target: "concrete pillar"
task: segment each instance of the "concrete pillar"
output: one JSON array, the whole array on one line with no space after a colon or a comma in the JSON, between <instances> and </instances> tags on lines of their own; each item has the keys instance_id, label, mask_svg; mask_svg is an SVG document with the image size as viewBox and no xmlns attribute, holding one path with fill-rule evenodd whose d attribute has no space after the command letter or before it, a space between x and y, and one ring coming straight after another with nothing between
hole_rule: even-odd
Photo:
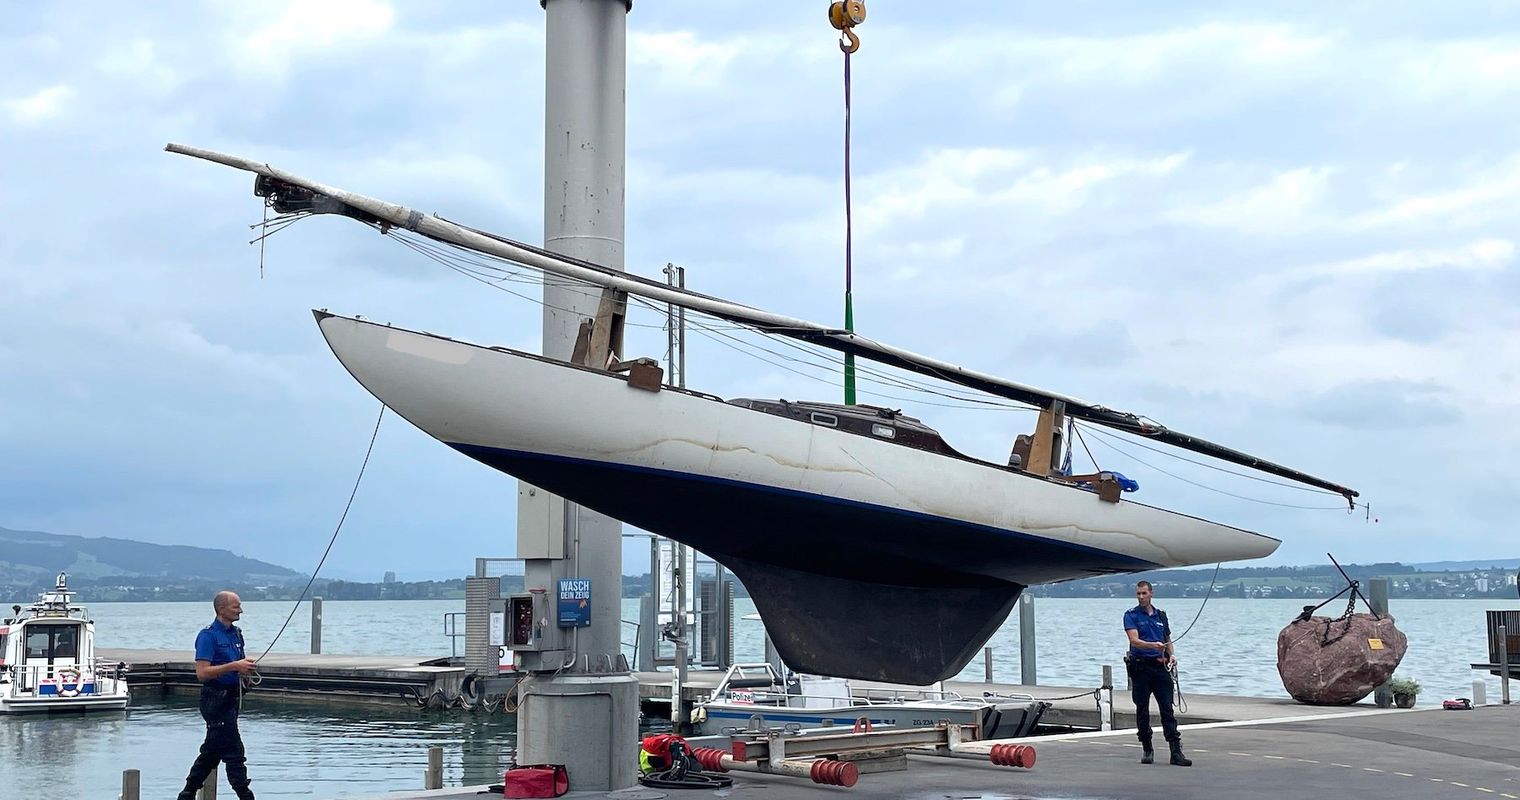
<instances>
[{"instance_id":1,"label":"concrete pillar","mask_svg":"<svg viewBox=\"0 0 1520 800\"><path fill-rule=\"evenodd\" d=\"M322 628L322 615L323 597L316 596L311 599L311 633L310 654L321 654Z\"/></svg>"},{"instance_id":2,"label":"concrete pillar","mask_svg":"<svg viewBox=\"0 0 1520 800\"><path fill-rule=\"evenodd\" d=\"M216 800L217 795L219 766L214 767L203 783L199 793L200 800Z\"/></svg>"},{"instance_id":3,"label":"concrete pillar","mask_svg":"<svg viewBox=\"0 0 1520 800\"><path fill-rule=\"evenodd\" d=\"M989 646L984 647L984 682L990 684L994 681L992 660L993 656L993 648Z\"/></svg>"},{"instance_id":4,"label":"concrete pillar","mask_svg":"<svg viewBox=\"0 0 1520 800\"><path fill-rule=\"evenodd\" d=\"M121 800L140 800L140 790L141 782L140 771L136 769L125 769L122 774L122 779Z\"/></svg>"},{"instance_id":5,"label":"concrete pillar","mask_svg":"<svg viewBox=\"0 0 1520 800\"><path fill-rule=\"evenodd\" d=\"M1388 615L1389 601L1389 581L1385 578L1375 578L1368 581L1369 595L1369 603L1373 611L1382 616ZM1392 693L1386 682L1375 690L1374 698L1376 706L1380 708L1389 708L1393 706Z\"/></svg>"},{"instance_id":6,"label":"concrete pillar","mask_svg":"<svg viewBox=\"0 0 1520 800\"><path fill-rule=\"evenodd\" d=\"M1034 597L1026 593L1021 596L1019 604L1020 648L1021 684L1029 686L1037 685L1036 649L1035 617L1033 605Z\"/></svg>"},{"instance_id":7,"label":"concrete pillar","mask_svg":"<svg viewBox=\"0 0 1520 800\"><path fill-rule=\"evenodd\" d=\"M1474 706L1479 706L1486 705L1486 681L1480 677L1472 681L1471 700Z\"/></svg>"}]
</instances>

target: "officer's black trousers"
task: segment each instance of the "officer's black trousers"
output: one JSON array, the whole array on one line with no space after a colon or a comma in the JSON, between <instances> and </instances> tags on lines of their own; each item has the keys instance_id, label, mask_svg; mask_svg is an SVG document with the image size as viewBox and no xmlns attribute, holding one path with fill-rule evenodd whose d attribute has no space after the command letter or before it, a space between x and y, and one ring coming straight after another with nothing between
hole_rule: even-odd
<instances>
[{"instance_id":1,"label":"officer's black trousers","mask_svg":"<svg viewBox=\"0 0 1520 800\"><path fill-rule=\"evenodd\" d=\"M245 751L237 725L239 709L240 687L209 683L201 685L200 712L207 725L206 737L186 779L186 786L179 795L179 800L190 800L215 768L219 761L225 763L228 782L240 799L252 797L246 765Z\"/></svg>"},{"instance_id":2,"label":"officer's black trousers","mask_svg":"<svg viewBox=\"0 0 1520 800\"><path fill-rule=\"evenodd\" d=\"M1173 709L1173 685L1171 675L1164 663L1153 658L1127 660L1127 669L1131 680L1132 694L1136 709L1136 723L1138 740L1147 748L1152 747L1152 729L1150 723L1149 705L1150 695L1155 696L1160 716L1165 740L1172 745L1181 742Z\"/></svg>"}]
</instances>

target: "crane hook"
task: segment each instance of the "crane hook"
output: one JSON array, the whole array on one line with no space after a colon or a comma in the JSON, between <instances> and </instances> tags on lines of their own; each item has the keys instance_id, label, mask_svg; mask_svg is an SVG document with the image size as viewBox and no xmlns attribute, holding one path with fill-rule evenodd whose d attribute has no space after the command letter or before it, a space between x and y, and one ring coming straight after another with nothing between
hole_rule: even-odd
<instances>
[{"instance_id":1,"label":"crane hook","mask_svg":"<svg viewBox=\"0 0 1520 800\"><path fill-rule=\"evenodd\" d=\"M847 54L852 54L858 50L860 46L860 41L858 37L852 30L846 28L841 31L841 38L839 45L841 51Z\"/></svg>"},{"instance_id":2,"label":"crane hook","mask_svg":"<svg viewBox=\"0 0 1520 800\"><path fill-rule=\"evenodd\" d=\"M832 26L841 31L840 49L846 53L853 53L859 49L860 41L853 31L853 27L864 22L866 18L866 9L863 0L838 0L829 6L829 18Z\"/></svg>"}]
</instances>

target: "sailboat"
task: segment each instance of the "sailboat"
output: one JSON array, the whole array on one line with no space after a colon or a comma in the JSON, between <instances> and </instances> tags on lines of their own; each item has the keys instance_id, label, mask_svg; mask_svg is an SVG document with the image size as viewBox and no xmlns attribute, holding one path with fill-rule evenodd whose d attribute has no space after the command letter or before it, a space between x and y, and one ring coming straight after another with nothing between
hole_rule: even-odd
<instances>
[{"instance_id":1,"label":"sailboat","mask_svg":"<svg viewBox=\"0 0 1520 800\"><path fill-rule=\"evenodd\" d=\"M477 461L613 518L690 545L730 568L747 586L782 658L797 672L923 685L955 676L1004 620L1025 587L1089 576L1264 557L1281 543L1264 535L1122 498L1125 484L1116 474L1063 475L1056 464L1067 420L1084 420L1355 498L1352 489L1161 426L1143 417L970 370L845 331L678 288L558 254L300 177L250 159L172 144L168 150L256 173L255 191L281 213L334 213L388 231L400 229L598 287L682 307L1040 408L1036 429L1010 463L984 462L953 449L931 426L886 408L715 396L664 384L654 363L603 358L584 344L610 338L588 319L575 359L567 361L318 311L315 318L334 355L366 390L429 435Z\"/></svg>"}]
</instances>

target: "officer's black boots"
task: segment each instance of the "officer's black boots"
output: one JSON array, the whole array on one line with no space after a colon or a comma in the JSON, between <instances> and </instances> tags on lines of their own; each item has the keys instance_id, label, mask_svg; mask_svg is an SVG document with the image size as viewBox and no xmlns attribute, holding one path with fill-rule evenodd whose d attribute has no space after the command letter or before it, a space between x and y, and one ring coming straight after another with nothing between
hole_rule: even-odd
<instances>
[{"instance_id":1,"label":"officer's black boots","mask_svg":"<svg viewBox=\"0 0 1520 800\"><path fill-rule=\"evenodd\" d=\"M255 800L255 796L247 784L233 787L234 792L239 799L240 800Z\"/></svg>"},{"instance_id":2,"label":"officer's black boots","mask_svg":"<svg viewBox=\"0 0 1520 800\"><path fill-rule=\"evenodd\" d=\"M1170 745L1170 764L1178 766L1192 766L1193 762L1183 754L1181 747L1180 742L1172 742Z\"/></svg>"},{"instance_id":3,"label":"officer's black boots","mask_svg":"<svg viewBox=\"0 0 1520 800\"><path fill-rule=\"evenodd\" d=\"M1139 763L1143 764L1154 764L1154 750L1149 744L1143 746L1143 753Z\"/></svg>"}]
</instances>

